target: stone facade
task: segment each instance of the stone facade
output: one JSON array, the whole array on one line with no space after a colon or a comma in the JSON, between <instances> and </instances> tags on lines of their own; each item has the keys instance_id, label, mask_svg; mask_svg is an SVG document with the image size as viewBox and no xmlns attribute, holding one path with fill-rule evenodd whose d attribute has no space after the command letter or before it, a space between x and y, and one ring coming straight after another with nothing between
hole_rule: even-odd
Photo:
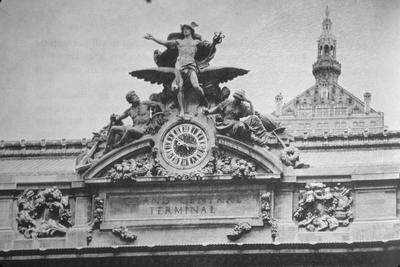
<instances>
[{"instance_id":1,"label":"stone facade","mask_svg":"<svg viewBox=\"0 0 400 267\"><path fill-rule=\"evenodd\" d=\"M282 252L290 248L292 254L286 260L307 262L301 251L311 245L332 253L338 248L344 255L356 248L367 253L356 256L347 255L353 262L377 261L384 256L393 260L398 259L389 253L372 257L368 251L374 247L381 249L386 246L397 247L396 243L378 243L384 240L398 240L400 229L398 180L400 176L400 132L386 132L385 134L317 137L296 137L293 143L300 149L301 160L309 164L310 168L300 169L285 166L279 175L259 169L255 177L249 180L235 181L228 175L221 174L201 180L177 181L148 176L137 177L135 182L113 183L100 172L89 180L73 171L76 157L88 148L82 140L67 140L64 148L61 141L47 141L43 143L56 143L50 156L46 150L41 150L41 142L27 142L22 147L20 142L4 142L0 151L1 205L0 254L10 265L16 262L9 260L39 258L49 255L54 259L65 259L71 257L82 257L83 266L94 266L97 256L110 264L107 248L126 253L134 261L140 251L150 253L148 258L141 258L142 266L163 260L157 256L168 248L168 255L183 254L181 245L195 254L214 253L222 249L229 255L239 249ZM67 228L64 236L28 238L18 232L17 211L18 197L28 188L46 189L49 185L58 187L64 196L68 196L72 227ZM305 186L317 183L331 187L330 192L335 193L334 186L346 187L345 194L352 198L352 204L345 209L352 212L352 219L349 223L321 231L309 231L296 220L295 213L299 207L299 201L304 198ZM211 255L206 259L196 259L198 265L229 266L231 256L220 257ZM235 260L252 266L273 261L278 264L284 262L283 258L277 259L272 256L249 260L242 258ZM181 263L176 263L174 256L171 264L194 264L185 256ZM238 236L227 238L236 224ZM265 223L272 220L275 228L272 236L273 227ZM332 254L320 254L328 258ZM31 260L30 265L40 263ZM235 147L233 143L224 147Z\"/></svg>"},{"instance_id":2,"label":"stone facade","mask_svg":"<svg viewBox=\"0 0 400 267\"><path fill-rule=\"evenodd\" d=\"M198 72L199 84L180 84L174 89L172 60L177 51L168 46L164 52L154 52L157 67L131 72L131 76L163 85L163 91L151 96L149 100L141 101L133 90L125 96L130 106L122 115L111 115L110 122L90 139L70 140L0 141L0 262L6 266L226 266L309 265L356 266L392 264L400 262L399 180L400 176L400 133L387 130L314 134L310 131L293 137L268 116L256 113L243 90L237 90L229 100L229 88L220 88L218 84L246 74L246 70L228 67L207 69ZM319 41L318 60L314 67L317 83L305 102L316 99L313 109L340 94L351 96L351 106L367 111L369 119L378 114L345 91L336 93L340 65L336 61L336 41L330 33L331 24L328 14L324 22L324 32ZM212 43L202 42L200 58L209 63L224 35L216 33ZM277 96L279 119L285 118L289 107L298 108L298 104L282 105L282 96ZM181 28L192 28L185 33L200 39L194 32L195 22ZM171 33L168 41L181 37L181 33ZM129 116L133 125L124 125L123 120ZM201 102L202 97L208 102L209 108ZM366 101L369 105L370 95L366 94ZM149 34L146 39L155 39Z\"/></svg>"}]
</instances>

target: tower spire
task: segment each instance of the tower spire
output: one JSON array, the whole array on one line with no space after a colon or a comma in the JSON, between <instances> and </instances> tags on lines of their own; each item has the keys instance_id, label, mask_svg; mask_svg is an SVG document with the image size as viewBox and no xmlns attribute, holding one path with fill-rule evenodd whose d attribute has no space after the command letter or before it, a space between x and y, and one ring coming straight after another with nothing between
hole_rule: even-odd
<instances>
[{"instance_id":1,"label":"tower spire","mask_svg":"<svg viewBox=\"0 0 400 267\"><path fill-rule=\"evenodd\" d=\"M331 85L337 83L337 79L341 72L341 67L340 63L336 59L336 40L334 36L331 32L332 22L329 17L330 13L329 7L326 5L325 13L325 17L322 22L323 30L318 40L318 52L317 61L313 65L313 73L316 79L317 84L322 85L325 87L331 84Z\"/></svg>"}]
</instances>

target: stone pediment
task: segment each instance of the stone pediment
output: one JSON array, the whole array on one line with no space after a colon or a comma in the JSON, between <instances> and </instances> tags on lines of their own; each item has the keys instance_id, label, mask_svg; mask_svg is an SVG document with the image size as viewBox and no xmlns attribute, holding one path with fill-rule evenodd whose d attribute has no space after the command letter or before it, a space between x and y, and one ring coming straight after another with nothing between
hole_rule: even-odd
<instances>
[{"instance_id":1,"label":"stone pediment","mask_svg":"<svg viewBox=\"0 0 400 267\"><path fill-rule=\"evenodd\" d=\"M315 85L309 88L288 102L283 105L282 110L282 116L301 116L303 110L309 110L310 116L314 113L316 108L328 105L340 106L347 109L346 114L360 114L364 113L364 102L344 88L337 84L333 84L325 87L319 85ZM371 108L369 112L372 113L376 113L376 111Z\"/></svg>"},{"instance_id":2,"label":"stone pediment","mask_svg":"<svg viewBox=\"0 0 400 267\"><path fill-rule=\"evenodd\" d=\"M172 179L179 180L195 180L219 177L235 177L239 179L266 178L280 179L283 169L283 165L277 154L261 147L253 146L226 136L220 135L215 135L211 128L200 119L193 119L184 121L174 120L170 123L165 124L158 134L154 136L149 135L110 152L91 164L89 168L80 175L88 182L105 179L112 182L127 181L168 181ZM165 153L165 146L162 141L168 137L168 132L175 127L182 126L189 127L192 125L197 126L205 131L208 143L207 150L200 163L195 165L181 168L163 156Z\"/></svg>"}]
</instances>

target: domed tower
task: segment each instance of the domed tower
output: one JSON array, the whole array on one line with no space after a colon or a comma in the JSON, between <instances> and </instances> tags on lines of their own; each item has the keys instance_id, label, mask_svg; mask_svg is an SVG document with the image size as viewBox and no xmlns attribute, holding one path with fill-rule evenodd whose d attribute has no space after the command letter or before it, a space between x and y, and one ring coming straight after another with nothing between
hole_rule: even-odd
<instances>
[{"instance_id":1,"label":"domed tower","mask_svg":"<svg viewBox=\"0 0 400 267\"><path fill-rule=\"evenodd\" d=\"M326 6L325 17L322 23L323 31L318 40L318 52L317 61L313 65L313 74L316 80L316 85L323 90L326 90L333 85L337 84L338 77L341 73L341 65L336 59L336 40L334 36L331 32L332 22L329 17L329 10Z\"/></svg>"}]
</instances>

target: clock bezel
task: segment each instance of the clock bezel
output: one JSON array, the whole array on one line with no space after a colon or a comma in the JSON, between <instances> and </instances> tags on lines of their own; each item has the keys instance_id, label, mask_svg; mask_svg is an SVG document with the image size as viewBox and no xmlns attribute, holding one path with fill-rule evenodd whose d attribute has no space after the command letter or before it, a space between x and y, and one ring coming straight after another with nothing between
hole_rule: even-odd
<instances>
[{"instance_id":1,"label":"clock bezel","mask_svg":"<svg viewBox=\"0 0 400 267\"><path fill-rule=\"evenodd\" d=\"M169 171L173 173L188 173L196 171L202 169L208 162L210 160L212 147L216 146L215 145L215 133L210 126L207 121L203 120L199 118L192 118L188 119L180 119L174 120L164 125L160 130L159 135L156 146L158 150L157 158L162 166ZM207 146L205 154L200 161L193 165L189 167L181 167L171 164L166 158L166 153L163 148L164 140L169 132L175 127L181 124L192 124L200 128L204 133L207 140Z\"/></svg>"}]
</instances>

